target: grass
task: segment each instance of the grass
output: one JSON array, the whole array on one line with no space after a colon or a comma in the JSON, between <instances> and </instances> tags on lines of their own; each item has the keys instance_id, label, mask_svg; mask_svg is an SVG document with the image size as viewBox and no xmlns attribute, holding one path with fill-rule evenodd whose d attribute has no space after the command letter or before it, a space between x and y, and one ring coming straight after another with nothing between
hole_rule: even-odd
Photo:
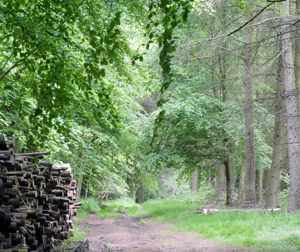
<instances>
[{"instance_id":1,"label":"grass","mask_svg":"<svg viewBox=\"0 0 300 252\"><path fill-rule=\"evenodd\" d=\"M81 229L75 224L74 223L73 230L74 230L73 237L70 237L70 240L73 241L84 241L86 235L86 231L89 232L89 230L85 230L87 231Z\"/></svg>"},{"instance_id":2,"label":"grass","mask_svg":"<svg viewBox=\"0 0 300 252\"><path fill-rule=\"evenodd\" d=\"M98 216L103 217L101 218L117 219L121 218L121 215L116 211L122 211L133 206L136 206L135 202L130 198L128 198L124 197L119 199L103 203L94 198L80 199L81 202L82 200L82 205L80 209L77 212L77 218L84 219L89 219L88 215L87 217L88 212L94 212L98 214ZM102 207L104 209L101 209L101 205Z\"/></svg>"},{"instance_id":3,"label":"grass","mask_svg":"<svg viewBox=\"0 0 300 252\"><path fill-rule=\"evenodd\" d=\"M81 199L79 200L83 202L82 203L81 207L77 212L77 218L84 219L89 219L87 215L88 212L99 212L101 210L100 205L98 200L94 198L87 198L85 199Z\"/></svg>"},{"instance_id":4,"label":"grass","mask_svg":"<svg viewBox=\"0 0 300 252\"><path fill-rule=\"evenodd\" d=\"M209 215L193 214L194 210L202 207L198 202L203 202L203 199L196 195L191 194L184 197L167 199L151 200L140 205L136 204L131 198L123 198L105 203L106 208L101 210L99 202L95 199L85 199L80 210L78 212L78 218L86 218L89 211L97 212L102 218L110 218L117 219L121 217L117 211L127 210L127 215L139 217L152 216L151 221L166 222L172 222L176 225L171 229L174 231L182 231L197 232L200 237L211 239L218 241L223 241L226 245L235 246L239 246L254 247L259 250L266 251L284 251L289 252L296 251L300 251L300 213L295 213L288 216L284 211L281 213L262 213L254 212L250 213L238 212L219 212ZM76 230L76 226L74 227L76 239L81 239L85 231Z\"/></svg>"},{"instance_id":5,"label":"grass","mask_svg":"<svg viewBox=\"0 0 300 252\"><path fill-rule=\"evenodd\" d=\"M220 212L209 215L194 214L193 211L199 207L199 203L183 198L179 199L174 199L152 200L142 204L140 208L136 206L131 207L127 213L131 216L143 217L144 216L152 216L151 221L166 222L174 222L175 226L171 229L174 231L182 231L197 232L200 237L212 239L219 241L224 241L226 245L253 247L260 250L277 251L300 251L300 214L298 213L287 215L284 213L259 213L255 212L251 213L237 212Z\"/></svg>"}]
</instances>

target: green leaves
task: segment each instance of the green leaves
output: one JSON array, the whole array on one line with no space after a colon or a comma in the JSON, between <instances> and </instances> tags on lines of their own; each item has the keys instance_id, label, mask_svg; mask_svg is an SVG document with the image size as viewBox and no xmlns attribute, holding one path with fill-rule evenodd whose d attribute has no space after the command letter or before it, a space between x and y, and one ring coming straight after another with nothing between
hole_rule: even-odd
<instances>
[{"instance_id":1,"label":"green leaves","mask_svg":"<svg viewBox=\"0 0 300 252\"><path fill-rule=\"evenodd\" d=\"M171 70L171 65L173 54L176 50L175 43L175 39L173 38L173 34L175 30L182 22L186 22L188 14L190 10L189 6L189 2L181 0L174 1L168 0L162 0L159 5L155 5L151 2L149 6L150 13L148 16L148 23L146 27L148 30L157 28L159 26L163 26L163 32L156 35L156 41L161 49L159 55L159 64L162 70L162 82L160 91L162 95L166 92L173 80L173 76ZM155 120L155 124L154 135L156 132L158 126L162 123L163 117L161 113ZM149 42L145 45L147 50L154 37L155 32L151 31L149 33ZM158 107L162 106L167 100L160 99L158 103ZM159 17L161 21L156 23L152 17ZM153 137L151 143L153 143L155 137Z\"/></svg>"}]
</instances>

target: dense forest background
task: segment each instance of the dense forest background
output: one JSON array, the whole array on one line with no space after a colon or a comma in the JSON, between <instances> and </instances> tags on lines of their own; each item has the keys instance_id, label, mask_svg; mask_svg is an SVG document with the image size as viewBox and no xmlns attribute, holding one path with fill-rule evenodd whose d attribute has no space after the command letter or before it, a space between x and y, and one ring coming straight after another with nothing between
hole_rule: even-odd
<instances>
[{"instance_id":1,"label":"dense forest background","mask_svg":"<svg viewBox=\"0 0 300 252\"><path fill-rule=\"evenodd\" d=\"M15 152L50 150L52 154L48 159L53 162L71 162L78 183L77 192L81 197L93 197L103 200L126 196L131 197L139 203L153 198L172 197L205 187L211 189L213 199L226 201L226 205L243 204L257 204L272 208L287 202L289 212L300 211L299 126L300 43L300 1L291 2L239 1L223 0L201 1L166 0L158 1L111 1L91 0L37 1L16 0L0 2L0 49L0 86L2 97L0 104L0 129L7 139L16 139Z\"/></svg>"}]
</instances>

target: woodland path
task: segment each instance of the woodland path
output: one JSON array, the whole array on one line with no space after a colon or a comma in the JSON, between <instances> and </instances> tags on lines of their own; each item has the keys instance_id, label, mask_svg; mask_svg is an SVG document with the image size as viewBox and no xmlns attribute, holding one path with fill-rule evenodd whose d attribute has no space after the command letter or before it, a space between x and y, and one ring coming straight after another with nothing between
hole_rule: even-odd
<instances>
[{"instance_id":1,"label":"woodland path","mask_svg":"<svg viewBox=\"0 0 300 252\"><path fill-rule=\"evenodd\" d=\"M209 252L254 252L254 250L247 248L235 248L222 246L221 244L211 240L199 238L195 233L187 232L173 232L167 229L174 225L170 223L164 223L152 222L140 223L141 218L130 217L121 211L121 219L103 219L95 214L89 213L90 220L80 219L77 220L77 225L82 229L88 229L87 238L89 242L90 251L97 252L119 251L138 252L198 252L202 251ZM144 218L145 222L148 218Z\"/></svg>"}]
</instances>

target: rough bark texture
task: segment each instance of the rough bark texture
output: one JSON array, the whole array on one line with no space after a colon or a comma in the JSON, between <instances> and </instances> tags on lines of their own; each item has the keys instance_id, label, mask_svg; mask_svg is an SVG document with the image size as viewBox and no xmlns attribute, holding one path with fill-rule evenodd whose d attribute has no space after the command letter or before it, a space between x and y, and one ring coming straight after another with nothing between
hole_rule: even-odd
<instances>
[{"instance_id":1,"label":"rough bark texture","mask_svg":"<svg viewBox=\"0 0 300 252\"><path fill-rule=\"evenodd\" d=\"M255 201L255 151L254 128L253 105L253 79L252 75L253 71L253 29L254 28L250 27L247 34L246 41L247 44L246 55L247 58L245 68L245 124L246 154L246 172L245 195L245 200L249 202ZM251 6L253 3L251 0ZM250 15L253 16L253 13Z\"/></svg>"},{"instance_id":2,"label":"rough bark texture","mask_svg":"<svg viewBox=\"0 0 300 252\"><path fill-rule=\"evenodd\" d=\"M196 169L193 173L192 182L192 191L197 192L199 191L198 180L198 172Z\"/></svg>"},{"instance_id":3,"label":"rough bark texture","mask_svg":"<svg viewBox=\"0 0 300 252\"><path fill-rule=\"evenodd\" d=\"M296 26L295 38L296 36L295 43L295 77L296 87L298 98L299 100L300 78L300 38L299 23L297 28ZM296 0L296 15L300 15L300 0Z\"/></svg>"},{"instance_id":4,"label":"rough bark texture","mask_svg":"<svg viewBox=\"0 0 300 252\"><path fill-rule=\"evenodd\" d=\"M297 109L297 105L295 91L294 67L293 62L292 47L290 35L290 28L288 24L289 16L289 1L286 1L282 10L283 17L282 18L283 24L281 29L282 39L282 45L283 55L282 53L284 75L285 89L286 114L287 118L287 137L289 158L290 178L290 187L288 213L294 212L300 210L300 170L298 166L300 156L299 153L299 142L298 127L299 123Z\"/></svg>"},{"instance_id":5,"label":"rough bark texture","mask_svg":"<svg viewBox=\"0 0 300 252\"><path fill-rule=\"evenodd\" d=\"M284 136L285 132L284 130L285 122L283 113L285 109L285 100L281 98L284 91L282 71L282 62L283 61L279 60L276 74L277 78L276 83L276 87L277 98L274 105L275 111L275 123L273 141L273 146L272 163L270 171L269 169L268 177L266 181L266 203L265 208L273 208L277 206L277 196L279 187L280 179L280 173L283 163L283 156Z\"/></svg>"},{"instance_id":6,"label":"rough bark texture","mask_svg":"<svg viewBox=\"0 0 300 252\"><path fill-rule=\"evenodd\" d=\"M224 164L217 162L216 167L217 172L216 176L216 180L214 196L216 198L220 198L222 195L224 191L224 186L225 172L225 168Z\"/></svg>"},{"instance_id":7,"label":"rough bark texture","mask_svg":"<svg viewBox=\"0 0 300 252\"><path fill-rule=\"evenodd\" d=\"M245 166L242 166L240 171L239 182L239 190L238 199L242 201L244 200L245 186L244 187L245 183Z\"/></svg>"}]
</instances>

